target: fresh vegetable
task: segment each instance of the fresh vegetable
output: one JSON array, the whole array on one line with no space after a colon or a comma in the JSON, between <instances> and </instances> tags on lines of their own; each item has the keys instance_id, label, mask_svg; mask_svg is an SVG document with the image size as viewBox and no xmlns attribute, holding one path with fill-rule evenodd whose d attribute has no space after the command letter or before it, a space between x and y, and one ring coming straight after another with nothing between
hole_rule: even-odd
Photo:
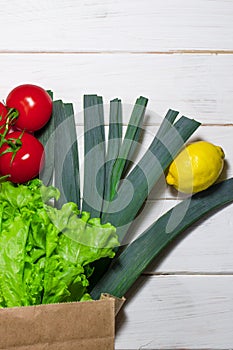
<instances>
[{"instance_id":1,"label":"fresh vegetable","mask_svg":"<svg viewBox=\"0 0 233 350\"><path fill-rule=\"evenodd\" d=\"M74 112L72 104L68 103L64 103L60 100L54 102L53 106L54 122L54 126L53 139L50 138L46 148L46 158L51 160L54 164L54 185L59 189L61 194L58 201L54 204L59 208L68 201L71 201L80 204L80 190L79 167L79 161L78 146L74 116ZM52 153L52 148L54 145L54 152ZM44 176L42 176L43 181L46 180ZM51 153L55 159L52 160Z\"/></svg>"},{"instance_id":2,"label":"fresh vegetable","mask_svg":"<svg viewBox=\"0 0 233 350\"><path fill-rule=\"evenodd\" d=\"M5 139L8 143L5 142L0 149L0 175L4 176L9 175L9 180L15 183L23 183L28 181L39 175L38 174L43 167L44 161L44 148L42 144L32 135L26 132L15 131L6 135Z\"/></svg>"},{"instance_id":3,"label":"fresh vegetable","mask_svg":"<svg viewBox=\"0 0 233 350\"><path fill-rule=\"evenodd\" d=\"M58 199L59 192L55 187L45 187L39 179L34 179L26 185L15 185L8 181L0 184L0 220L1 224L0 245L0 307L9 307L25 305L31 305L91 299L87 292L88 280L93 271L90 267L90 263L103 257L114 257L113 248L118 245L118 240L113 226L109 224L101 225L99 219L91 219L89 213L80 213L76 204L67 202L59 211L48 203L53 198Z\"/></svg>"},{"instance_id":4,"label":"fresh vegetable","mask_svg":"<svg viewBox=\"0 0 233 350\"><path fill-rule=\"evenodd\" d=\"M82 210L90 212L93 217L100 217L102 208L104 192L105 172L104 168L105 164L105 136L104 121L103 100L101 96L93 95L85 95L84 98L84 169L85 177L84 175L83 193Z\"/></svg>"},{"instance_id":5,"label":"fresh vegetable","mask_svg":"<svg viewBox=\"0 0 233 350\"><path fill-rule=\"evenodd\" d=\"M0 237L0 306L7 306L82 300L90 298L99 298L101 293L107 292L120 296L125 294L140 274L153 259L189 226L210 211L233 201L232 179L223 182L181 203L157 220L132 243L127 242L130 225L143 206L150 191L182 149L189 138L201 123L183 116L175 122L178 112L169 110L150 146L137 164L133 165L132 160L140 140L147 99L140 97L136 102L124 137L122 140L122 112L120 99L111 100L108 143L106 143L102 97L95 95L86 95L84 99L84 186L80 189L78 147L74 128L75 124L72 105L57 101L53 102L53 119L37 134L44 145L49 159L43 178L50 183L53 178L62 195L58 200L58 190L53 187L46 187L41 180L35 179L24 185L14 185L8 181L2 184L0 190L0 219L2 230ZM126 246L118 251L116 258L110 262L118 248L119 242ZM54 205L44 203L53 198ZM20 144L23 133L15 142ZM64 137L66 129L70 137ZM80 193L84 194L81 202ZM12 276L17 276L14 281Z\"/></svg>"},{"instance_id":6,"label":"fresh vegetable","mask_svg":"<svg viewBox=\"0 0 233 350\"><path fill-rule=\"evenodd\" d=\"M6 99L6 104L8 108L12 108L18 110L19 114L18 118L15 123L15 127L21 130L25 130L31 132L41 129L49 120L51 116L52 112L52 100L49 94L42 88L36 85L30 84L24 84L18 86L12 90L9 94Z\"/></svg>"},{"instance_id":7,"label":"fresh vegetable","mask_svg":"<svg viewBox=\"0 0 233 350\"><path fill-rule=\"evenodd\" d=\"M47 124L51 117L53 104L52 101L51 93L36 85L30 84L24 84L13 89L7 97L5 106L0 102L0 171L1 181L6 177L13 182L18 183L24 183L36 177L43 168L45 159L45 155L44 148L41 142L29 133L41 130ZM13 131L15 129L20 131Z\"/></svg>"},{"instance_id":8,"label":"fresh vegetable","mask_svg":"<svg viewBox=\"0 0 233 350\"><path fill-rule=\"evenodd\" d=\"M6 126L6 119L8 112L7 108L6 107L3 103L0 102L0 134L3 134L5 130Z\"/></svg>"},{"instance_id":9,"label":"fresh vegetable","mask_svg":"<svg viewBox=\"0 0 233 350\"><path fill-rule=\"evenodd\" d=\"M122 141L123 126L122 115L122 105L120 100L116 98L110 102L109 125L108 140L108 144L106 153L105 166L105 184L104 195L103 212L105 212L108 205L108 201L110 200L111 196L112 187L113 187L111 183L112 179L112 171L114 167L115 162L118 157ZM121 178L122 173L119 177ZM135 136L134 134L131 138Z\"/></svg>"},{"instance_id":10,"label":"fresh vegetable","mask_svg":"<svg viewBox=\"0 0 233 350\"><path fill-rule=\"evenodd\" d=\"M189 144L182 150L169 166L168 172L166 178L167 183L174 186L178 191L186 193L195 193L206 189L215 183L219 177L223 169L225 156L222 148L206 141L198 141Z\"/></svg>"}]
</instances>

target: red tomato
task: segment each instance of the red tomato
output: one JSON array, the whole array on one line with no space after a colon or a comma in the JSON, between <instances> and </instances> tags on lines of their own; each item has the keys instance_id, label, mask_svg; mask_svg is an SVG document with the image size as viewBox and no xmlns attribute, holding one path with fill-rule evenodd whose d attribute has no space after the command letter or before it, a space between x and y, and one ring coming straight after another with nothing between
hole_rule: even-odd
<instances>
[{"instance_id":1,"label":"red tomato","mask_svg":"<svg viewBox=\"0 0 233 350\"><path fill-rule=\"evenodd\" d=\"M18 129L33 132L42 128L49 120L51 116L52 112L52 100L48 93L42 88L36 85L30 84L24 84L15 88L11 91L7 97L6 102L7 107L16 109L19 113L19 116L15 123L15 127Z\"/></svg>"},{"instance_id":2,"label":"red tomato","mask_svg":"<svg viewBox=\"0 0 233 350\"><path fill-rule=\"evenodd\" d=\"M9 180L15 183L23 183L28 181L32 179L37 176L42 169L44 164L44 148L42 144L32 135L26 132L22 133L21 131L14 131L6 136L6 140L13 139L20 139L22 143L21 147L17 151L12 161L13 152L9 152L4 154L1 153L11 148L8 144L4 144L0 149L0 173L2 176L6 175L10 175ZM12 142L15 144L15 141Z\"/></svg>"},{"instance_id":3,"label":"red tomato","mask_svg":"<svg viewBox=\"0 0 233 350\"><path fill-rule=\"evenodd\" d=\"M0 102L0 134L3 134L5 130L6 117L8 113L8 111L6 107Z\"/></svg>"}]
</instances>

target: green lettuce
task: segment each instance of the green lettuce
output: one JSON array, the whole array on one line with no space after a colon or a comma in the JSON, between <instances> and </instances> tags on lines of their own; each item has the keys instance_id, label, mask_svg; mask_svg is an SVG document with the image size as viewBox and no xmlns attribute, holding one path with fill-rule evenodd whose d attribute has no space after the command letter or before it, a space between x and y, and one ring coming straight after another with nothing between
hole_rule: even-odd
<instances>
[{"instance_id":1,"label":"green lettuce","mask_svg":"<svg viewBox=\"0 0 233 350\"><path fill-rule=\"evenodd\" d=\"M0 307L7 307L87 300L91 298L88 292L89 278L93 272L90 264L102 257L114 257L114 248L119 245L115 228L109 223L102 225L99 219L91 219L89 213L84 212L81 214L75 203L65 203L61 209L56 209L53 205L53 200L59 198L59 191L53 186L45 187L39 179L34 179L27 184L21 185L15 185L8 181L1 183L0 188Z\"/></svg>"}]
</instances>

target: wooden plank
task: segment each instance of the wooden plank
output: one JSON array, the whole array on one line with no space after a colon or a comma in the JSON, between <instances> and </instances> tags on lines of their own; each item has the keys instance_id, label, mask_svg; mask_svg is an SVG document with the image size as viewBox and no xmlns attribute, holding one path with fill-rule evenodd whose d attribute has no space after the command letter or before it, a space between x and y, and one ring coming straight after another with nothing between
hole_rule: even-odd
<instances>
[{"instance_id":1,"label":"wooden plank","mask_svg":"<svg viewBox=\"0 0 233 350\"><path fill-rule=\"evenodd\" d=\"M231 349L233 342L232 322L233 316L233 276L177 276L165 276L141 277L128 295L126 296L128 301L124 306L117 319L116 336L116 350L157 349L206 349L216 350Z\"/></svg>"},{"instance_id":2,"label":"wooden plank","mask_svg":"<svg viewBox=\"0 0 233 350\"><path fill-rule=\"evenodd\" d=\"M28 82L40 85L47 89L52 89L55 93L54 99L61 98L66 102L75 102L77 123L82 119L79 113L82 109L82 100L83 94L96 93L103 96L106 104L113 98L118 97L122 99L126 112L131 110L137 97L143 95L149 98L146 120L148 124L154 124L164 116L168 108L173 108L188 116L193 117L204 123L222 123L226 124L233 123L232 103L233 97L233 82L232 78L233 66L232 55L142 55L119 54L111 55L97 55L37 54L0 54L1 76L0 96L4 100L9 91L18 84Z\"/></svg>"},{"instance_id":3,"label":"wooden plank","mask_svg":"<svg viewBox=\"0 0 233 350\"><path fill-rule=\"evenodd\" d=\"M60 0L52 1L40 0L39 2L23 1L19 3L15 1L1 1L2 14L0 27L2 33L0 50L29 51L113 51L121 50L132 51L152 51L189 50L232 50L232 0L191 0L187 1L181 0L144 0L126 1L102 0L98 2L90 0L80 0L76 2L71 0L64 1Z\"/></svg>"}]
</instances>

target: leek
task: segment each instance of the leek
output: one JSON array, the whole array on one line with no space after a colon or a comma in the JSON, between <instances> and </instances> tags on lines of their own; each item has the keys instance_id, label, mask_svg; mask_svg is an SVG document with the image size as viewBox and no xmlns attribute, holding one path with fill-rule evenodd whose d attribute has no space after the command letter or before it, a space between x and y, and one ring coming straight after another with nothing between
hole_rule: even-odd
<instances>
[{"instance_id":1,"label":"leek","mask_svg":"<svg viewBox=\"0 0 233 350\"><path fill-rule=\"evenodd\" d=\"M54 138L54 184L59 190L61 195L56 204L56 208L61 208L64 203L73 201L80 206L80 191L79 168L78 148L76 131L74 117L74 113L72 104L64 104L61 100L53 101L54 130L50 137Z\"/></svg>"},{"instance_id":2,"label":"leek","mask_svg":"<svg viewBox=\"0 0 233 350\"><path fill-rule=\"evenodd\" d=\"M105 173L105 158L106 154L105 145L105 136L104 123L103 104L102 97L95 95L85 95L84 98L84 181L83 194L82 211L89 211L92 217L99 218L101 215L104 195Z\"/></svg>"},{"instance_id":3,"label":"leek","mask_svg":"<svg viewBox=\"0 0 233 350\"><path fill-rule=\"evenodd\" d=\"M35 135L37 138L43 145L45 149L45 165L43 169L40 173L40 177L43 181L43 183L47 186L51 185L53 181L54 167L54 122L55 116L53 111L50 119L46 125L41 129L35 132ZM48 90L49 95L53 98L53 92L50 90Z\"/></svg>"},{"instance_id":4,"label":"leek","mask_svg":"<svg viewBox=\"0 0 233 350\"><path fill-rule=\"evenodd\" d=\"M112 200L116 194L117 190L117 186L124 172L126 172L128 166L137 146L137 142L140 136L142 129L141 129L144 119L145 109L148 101L145 97L141 97L136 100L129 123L127 127L126 133L122 144L119 151L119 155L115 162L112 170L111 179L110 196L110 200Z\"/></svg>"},{"instance_id":5,"label":"leek","mask_svg":"<svg viewBox=\"0 0 233 350\"><path fill-rule=\"evenodd\" d=\"M123 252L115 259L109 269L91 291L91 295L94 299L98 299L101 293L108 293L118 297L124 296L125 294L148 265L155 258L172 242L190 226L208 213L213 213L215 208L220 208L233 201L233 177L215 185L204 191L194 195L191 199L189 198L181 202L162 216L154 223L133 242L127 246Z\"/></svg>"},{"instance_id":6,"label":"leek","mask_svg":"<svg viewBox=\"0 0 233 350\"><path fill-rule=\"evenodd\" d=\"M107 150L105 166L105 183L104 200L109 201L111 197L111 183L113 168L116 161L118 157L122 141L122 107L120 99L115 99L110 102L109 128ZM103 212L106 211L106 201L104 204Z\"/></svg>"}]
</instances>

